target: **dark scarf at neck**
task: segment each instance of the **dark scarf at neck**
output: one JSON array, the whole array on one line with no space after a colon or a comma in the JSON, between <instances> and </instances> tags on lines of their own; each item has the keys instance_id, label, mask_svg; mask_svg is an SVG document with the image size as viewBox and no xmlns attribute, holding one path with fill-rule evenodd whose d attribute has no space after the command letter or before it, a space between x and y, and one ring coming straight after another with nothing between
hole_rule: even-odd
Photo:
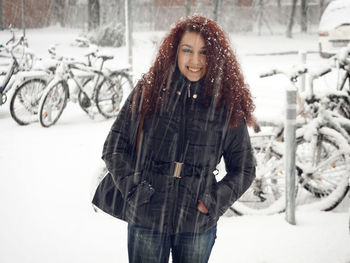
<instances>
[{"instance_id":1,"label":"dark scarf at neck","mask_svg":"<svg viewBox=\"0 0 350 263\"><path fill-rule=\"evenodd\" d=\"M170 88L174 90L177 94L180 92L182 96L186 95L187 97L191 97L194 99L199 99L204 92L204 77L203 77L199 80L194 82L189 80L182 74L177 66L176 66L172 79L173 80L171 86L170 84Z\"/></svg>"}]
</instances>

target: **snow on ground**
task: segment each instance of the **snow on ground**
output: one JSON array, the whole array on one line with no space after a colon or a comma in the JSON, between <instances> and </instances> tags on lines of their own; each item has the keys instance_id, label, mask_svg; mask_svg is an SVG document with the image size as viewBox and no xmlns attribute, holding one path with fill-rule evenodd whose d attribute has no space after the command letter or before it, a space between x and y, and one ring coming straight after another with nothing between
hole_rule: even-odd
<instances>
[{"instance_id":1,"label":"snow on ground","mask_svg":"<svg viewBox=\"0 0 350 263\"><path fill-rule=\"evenodd\" d=\"M10 118L8 103L0 107L0 262L4 263L91 262L127 262L126 231L126 224L102 213L95 213L90 203L91 190L100 161L102 146L113 120L106 121L102 119L92 120L75 104L69 104L56 126L46 129L41 127L38 123L25 127L19 126ZM269 216L239 216L224 217L219 221L217 238L210 262L263 263L350 263L349 209L347 203L333 212L297 211L295 227L285 221L284 214ZM317 39L315 35L296 35L295 39L289 40L279 35L259 37L249 34L244 35L230 35L234 44L255 98L258 116L273 118L280 118L284 101L283 88L287 83L283 78L278 76L268 79L259 79L257 74L271 67L286 67L298 62L298 55L272 56L250 56L256 53L286 52L301 49L317 51ZM54 43L60 51L68 56L78 56L84 53L84 49L70 46L73 39L79 34L79 30L55 28L27 30L30 47L42 57L48 56L46 49ZM164 33L160 32L134 33L135 42L134 55L134 79L138 79L141 73L146 71L152 61L158 43ZM110 66L125 65L127 60L125 48L108 50L118 57ZM309 54L308 62L314 64L323 63L316 54ZM10 36L8 32L0 31L0 43L5 42ZM331 82L321 85L326 89Z\"/></svg>"}]
</instances>

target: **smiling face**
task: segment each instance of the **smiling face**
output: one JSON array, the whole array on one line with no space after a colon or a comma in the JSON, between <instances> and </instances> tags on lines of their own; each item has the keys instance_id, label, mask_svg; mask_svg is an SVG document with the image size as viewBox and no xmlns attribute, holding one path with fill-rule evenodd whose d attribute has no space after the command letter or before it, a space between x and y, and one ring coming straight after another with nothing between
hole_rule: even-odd
<instances>
[{"instance_id":1,"label":"smiling face","mask_svg":"<svg viewBox=\"0 0 350 263\"><path fill-rule=\"evenodd\" d=\"M194 82L199 80L205 75L206 71L206 49L205 42L202 36L195 32L185 32L182 37L178 49L178 66L183 75L189 80Z\"/></svg>"}]
</instances>

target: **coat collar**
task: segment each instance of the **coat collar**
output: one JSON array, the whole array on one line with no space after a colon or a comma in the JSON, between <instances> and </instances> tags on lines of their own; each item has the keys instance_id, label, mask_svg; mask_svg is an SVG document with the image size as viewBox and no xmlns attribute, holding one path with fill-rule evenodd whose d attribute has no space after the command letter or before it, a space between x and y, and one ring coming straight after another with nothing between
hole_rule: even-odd
<instances>
[{"instance_id":1,"label":"coat collar","mask_svg":"<svg viewBox=\"0 0 350 263\"><path fill-rule=\"evenodd\" d=\"M177 66L176 66L172 80L171 89L173 89L176 95L182 97L180 98L185 98L185 97L192 100L198 100L201 98L204 93L204 77L199 80L195 82L193 82L187 79L180 71Z\"/></svg>"}]
</instances>

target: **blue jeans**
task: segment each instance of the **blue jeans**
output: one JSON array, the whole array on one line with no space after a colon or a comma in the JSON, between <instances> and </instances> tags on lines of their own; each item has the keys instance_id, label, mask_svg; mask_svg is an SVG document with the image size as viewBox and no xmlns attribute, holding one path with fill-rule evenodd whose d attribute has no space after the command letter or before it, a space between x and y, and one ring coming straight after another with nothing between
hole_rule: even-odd
<instances>
[{"instance_id":1,"label":"blue jeans","mask_svg":"<svg viewBox=\"0 0 350 263\"><path fill-rule=\"evenodd\" d=\"M170 235L171 234L160 233L153 230L130 223L128 225L128 247L129 263L165 263L169 261L170 250L172 253L172 258L174 263L204 263L208 262L210 254L216 238L216 232L217 230L216 225L204 233L182 233Z\"/></svg>"}]
</instances>

